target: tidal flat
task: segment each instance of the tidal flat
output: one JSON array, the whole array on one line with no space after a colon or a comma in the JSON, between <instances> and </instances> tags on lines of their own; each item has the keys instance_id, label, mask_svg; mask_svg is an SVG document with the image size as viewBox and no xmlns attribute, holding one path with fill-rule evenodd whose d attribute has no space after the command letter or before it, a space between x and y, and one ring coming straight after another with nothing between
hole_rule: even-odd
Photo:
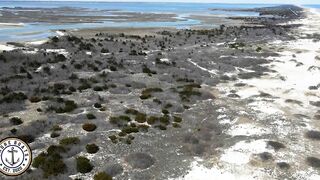
<instances>
[{"instance_id":1,"label":"tidal flat","mask_svg":"<svg viewBox=\"0 0 320 180\"><path fill-rule=\"evenodd\" d=\"M17 137L29 143L33 154L33 161L30 169L18 179L37 179L41 178L56 179L130 179L134 180L151 179L262 179L316 179L320 177L320 155L318 150L320 129L319 119L320 83L320 37L317 31L320 27L319 15L309 10L294 6L281 6L272 8L257 8L250 11L262 13L257 17L234 17L226 18L230 23L215 28L185 29L163 28L109 28L70 30L62 30L61 35L52 37L39 43L9 43L0 54L0 139L7 137Z\"/></svg>"}]
</instances>

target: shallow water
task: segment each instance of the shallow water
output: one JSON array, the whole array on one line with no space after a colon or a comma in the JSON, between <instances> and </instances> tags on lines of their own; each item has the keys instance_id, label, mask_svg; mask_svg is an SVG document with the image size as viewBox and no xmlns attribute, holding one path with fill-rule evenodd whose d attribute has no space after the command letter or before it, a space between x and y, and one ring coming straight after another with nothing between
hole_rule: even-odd
<instances>
[{"instance_id":1,"label":"shallow water","mask_svg":"<svg viewBox=\"0 0 320 180\"><path fill-rule=\"evenodd\" d=\"M252 12L219 11L212 11L209 9L216 8L230 9L237 8L250 8L270 6L273 5L259 4L223 4L201 3L123 3L101 2L37 2L27 1L23 2L19 1L0 1L0 8L6 7L15 8L13 7L34 8L57 8L61 7L84 8L100 10L115 10L123 12L155 13L173 13L177 15L178 21L174 22L115 22L111 20L106 20L101 23L88 23L66 24L61 24L59 25L55 24L33 23L27 23L20 27L0 28L0 42L37 40L45 38L49 36L55 35L55 30L64 29L93 28L100 27L164 27L187 28L194 26L204 25L201 21L188 17L191 15L202 15L206 14L208 15L212 14L216 15L233 16L258 16L258 13ZM100 12L94 13L92 12L85 14L89 16L98 15L107 15ZM206 24L205 27L213 27L215 26Z\"/></svg>"}]
</instances>

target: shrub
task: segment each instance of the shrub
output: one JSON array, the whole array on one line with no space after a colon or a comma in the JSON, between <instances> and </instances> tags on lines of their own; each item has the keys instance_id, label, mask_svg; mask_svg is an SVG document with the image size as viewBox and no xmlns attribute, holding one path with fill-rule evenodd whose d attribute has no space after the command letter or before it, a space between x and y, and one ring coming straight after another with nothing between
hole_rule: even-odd
<instances>
[{"instance_id":1,"label":"shrub","mask_svg":"<svg viewBox=\"0 0 320 180\"><path fill-rule=\"evenodd\" d=\"M310 130L312 131L308 131L306 134L306 137L310 139L316 140L320 140L320 131Z\"/></svg>"},{"instance_id":2,"label":"shrub","mask_svg":"<svg viewBox=\"0 0 320 180\"><path fill-rule=\"evenodd\" d=\"M68 145L75 145L80 143L80 139L77 137L66 137L68 138L61 139L59 143L61 145L67 146Z\"/></svg>"},{"instance_id":3,"label":"shrub","mask_svg":"<svg viewBox=\"0 0 320 180\"><path fill-rule=\"evenodd\" d=\"M127 114L131 114L136 115L139 113L137 110L133 109L128 109L124 112Z\"/></svg>"},{"instance_id":4,"label":"shrub","mask_svg":"<svg viewBox=\"0 0 320 180\"><path fill-rule=\"evenodd\" d=\"M22 140L27 143L32 143L34 141L34 137L31 135L20 135L16 137Z\"/></svg>"},{"instance_id":5,"label":"shrub","mask_svg":"<svg viewBox=\"0 0 320 180\"><path fill-rule=\"evenodd\" d=\"M47 150L48 154L51 154L49 155L56 153L61 154L59 153L64 153L68 150L64 149L66 148L60 145L52 145L50 146L49 146Z\"/></svg>"},{"instance_id":6,"label":"shrub","mask_svg":"<svg viewBox=\"0 0 320 180\"><path fill-rule=\"evenodd\" d=\"M140 123L142 123L146 122L146 114L142 113L140 113L140 112L136 114L135 120Z\"/></svg>"},{"instance_id":7,"label":"shrub","mask_svg":"<svg viewBox=\"0 0 320 180\"><path fill-rule=\"evenodd\" d=\"M136 133L139 132L138 128L136 127L125 127L121 130L124 132L128 134L132 133Z\"/></svg>"},{"instance_id":8,"label":"shrub","mask_svg":"<svg viewBox=\"0 0 320 180\"><path fill-rule=\"evenodd\" d=\"M89 114L86 114L86 117L89 119L95 119L97 117L93 114L91 113L87 113Z\"/></svg>"},{"instance_id":9,"label":"shrub","mask_svg":"<svg viewBox=\"0 0 320 180\"><path fill-rule=\"evenodd\" d=\"M86 124L83 124L82 128L86 131L90 132L95 130L97 128L95 124L88 123L84 123Z\"/></svg>"},{"instance_id":10,"label":"shrub","mask_svg":"<svg viewBox=\"0 0 320 180\"><path fill-rule=\"evenodd\" d=\"M27 97L24 93L20 92L16 93L17 92L14 92L10 93L4 96L0 101L1 104L3 102L10 103L14 101L21 101L27 99Z\"/></svg>"},{"instance_id":11,"label":"shrub","mask_svg":"<svg viewBox=\"0 0 320 180\"><path fill-rule=\"evenodd\" d=\"M257 47L256 50L258 52L262 51L262 48L261 47Z\"/></svg>"},{"instance_id":12,"label":"shrub","mask_svg":"<svg viewBox=\"0 0 320 180\"><path fill-rule=\"evenodd\" d=\"M99 103L95 103L94 106L96 108L102 108L102 105Z\"/></svg>"},{"instance_id":13,"label":"shrub","mask_svg":"<svg viewBox=\"0 0 320 180\"><path fill-rule=\"evenodd\" d=\"M165 105L164 108L167 109L172 107L173 105L169 103Z\"/></svg>"},{"instance_id":14,"label":"shrub","mask_svg":"<svg viewBox=\"0 0 320 180\"><path fill-rule=\"evenodd\" d=\"M140 98L143 99L147 99L151 97L152 97L152 93L157 92L162 92L164 91L160 88L148 88L144 90L143 90L141 95Z\"/></svg>"},{"instance_id":15,"label":"shrub","mask_svg":"<svg viewBox=\"0 0 320 180\"><path fill-rule=\"evenodd\" d=\"M156 74L156 71L153 71L150 69L145 65L144 64L142 69L143 73L152 74Z\"/></svg>"},{"instance_id":16,"label":"shrub","mask_svg":"<svg viewBox=\"0 0 320 180\"><path fill-rule=\"evenodd\" d=\"M181 122L182 122L182 118L177 116L173 116L174 120L173 121L178 123Z\"/></svg>"},{"instance_id":17,"label":"shrub","mask_svg":"<svg viewBox=\"0 0 320 180\"><path fill-rule=\"evenodd\" d=\"M78 172L82 173L86 173L90 172L93 168L93 167L90 162L90 160L85 157L81 156L80 156L76 158L76 168Z\"/></svg>"},{"instance_id":18,"label":"shrub","mask_svg":"<svg viewBox=\"0 0 320 180\"><path fill-rule=\"evenodd\" d=\"M160 119L158 117L154 116L150 116L149 118L148 116L147 123L151 125L158 121Z\"/></svg>"},{"instance_id":19,"label":"shrub","mask_svg":"<svg viewBox=\"0 0 320 180\"><path fill-rule=\"evenodd\" d=\"M56 113L62 113L71 112L75 109L77 108L77 104L73 101L71 100L67 100L65 101L64 102L64 107L60 107L58 108L52 107L54 111L55 110Z\"/></svg>"},{"instance_id":20,"label":"shrub","mask_svg":"<svg viewBox=\"0 0 320 180\"><path fill-rule=\"evenodd\" d=\"M288 163L284 162L278 162L277 165L280 169L289 169L290 167L290 165Z\"/></svg>"},{"instance_id":21,"label":"shrub","mask_svg":"<svg viewBox=\"0 0 320 180\"><path fill-rule=\"evenodd\" d=\"M98 152L99 148L96 144L87 144L86 147L87 152L91 154L93 154L97 152Z\"/></svg>"},{"instance_id":22,"label":"shrub","mask_svg":"<svg viewBox=\"0 0 320 180\"><path fill-rule=\"evenodd\" d=\"M173 124L172 122L172 126L175 128L180 128L181 127L180 124L174 122Z\"/></svg>"},{"instance_id":23,"label":"shrub","mask_svg":"<svg viewBox=\"0 0 320 180\"><path fill-rule=\"evenodd\" d=\"M123 115L119 116L114 116L109 118L111 119L109 119L111 124L115 124L119 126L123 126L127 124L127 123L131 121L130 117L128 116Z\"/></svg>"},{"instance_id":24,"label":"shrub","mask_svg":"<svg viewBox=\"0 0 320 180\"><path fill-rule=\"evenodd\" d=\"M167 109L163 109L162 112L162 113L167 115L168 113L169 115L169 111Z\"/></svg>"},{"instance_id":25,"label":"shrub","mask_svg":"<svg viewBox=\"0 0 320 180\"><path fill-rule=\"evenodd\" d=\"M17 117L14 117L10 118L10 123L14 125L19 125L23 123L24 122L20 119L22 118Z\"/></svg>"},{"instance_id":26,"label":"shrub","mask_svg":"<svg viewBox=\"0 0 320 180\"><path fill-rule=\"evenodd\" d=\"M160 124L160 125L155 126L155 128L159 128L161 130L166 130L168 128L164 125Z\"/></svg>"},{"instance_id":27,"label":"shrub","mask_svg":"<svg viewBox=\"0 0 320 180\"><path fill-rule=\"evenodd\" d=\"M50 136L51 138L55 138L60 136L60 134L56 132L52 132Z\"/></svg>"},{"instance_id":28,"label":"shrub","mask_svg":"<svg viewBox=\"0 0 320 180\"><path fill-rule=\"evenodd\" d=\"M70 112L77 108L77 104L73 101L72 100L68 100L64 102L65 104L64 111L66 112Z\"/></svg>"},{"instance_id":29,"label":"shrub","mask_svg":"<svg viewBox=\"0 0 320 180\"><path fill-rule=\"evenodd\" d=\"M103 87L99 86L96 86L92 89L95 91L103 91Z\"/></svg>"},{"instance_id":30,"label":"shrub","mask_svg":"<svg viewBox=\"0 0 320 180\"><path fill-rule=\"evenodd\" d=\"M53 125L51 129L53 131L61 131L63 129L58 125Z\"/></svg>"},{"instance_id":31,"label":"shrub","mask_svg":"<svg viewBox=\"0 0 320 180\"><path fill-rule=\"evenodd\" d=\"M56 176L65 172L67 167L66 166L63 161L61 156L57 153L48 154L46 153L41 153L40 155L35 158L34 158L32 166L36 168L39 168L43 170L44 176L46 178L53 175L54 176Z\"/></svg>"},{"instance_id":32,"label":"shrub","mask_svg":"<svg viewBox=\"0 0 320 180\"><path fill-rule=\"evenodd\" d=\"M309 166L316 168L320 168L320 159L315 157L308 157L306 160Z\"/></svg>"},{"instance_id":33,"label":"shrub","mask_svg":"<svg viewBox=\"0 0 320 180\"><path fill-rule=\"evenodd\" d=\"M101 53L109 53L109 50L108 49L102 48L101 51Z\"/></svg>"},{"instance_id":34,"label":"shrub","mask_svg":"<svg viewBox=\"0 0 320 180\"><path fill-rule=\"evenodd\" d=\"M267 141L267 145L268 145L274 148L276 151L282 148L285 148L285 145L279 142L273 141Z\"/></svg>"},{"instance_id":35,"label":"shrub","mask_svg":"<svg viewBox=\"0 0 320 180\"><path fill-rule=\"evenodd\" d=\"M33 96L29 98L29 101L32 103L36 103L41 101L41 98L36 96Z\"/></svg>"},{"instance_id":36,"label":"shrub","mask_svg":"<svg viewBox=\"0 0 320 180\"><path fill-rule=\"evenodd\" d=\"M112 180L112 176L111 176L108 174L104 172L100 172L94 175L94 180Z\"/></svg>"}]
</instances>

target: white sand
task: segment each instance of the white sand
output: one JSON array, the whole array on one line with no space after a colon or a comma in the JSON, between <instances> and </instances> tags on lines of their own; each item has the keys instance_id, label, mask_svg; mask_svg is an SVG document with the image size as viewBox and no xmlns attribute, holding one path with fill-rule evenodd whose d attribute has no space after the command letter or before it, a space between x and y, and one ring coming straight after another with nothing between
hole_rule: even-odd
<instances>
[{"instance_id":1,"label":"white sand","mask_svg":"<svg viewBox=\"0 0 320 180\"><path fill-rule=\"evenodd\" d=\"M309 101L320 101L320 91L309 90L309 86L317 86L320 82L320 70L314 67L320 67L320 61L315 59L316 56L320 56L320 42L316 42L306 39L299 39L294 41L284 42L280 40L270 43L270 46L285 47L280 57L269 57L271 67L278 73L271 73L267 76L255 79L241 80L241 82L249 84L249 86L235 88L233 83L229 83L221 84L217 86L220 92L228 92L236 88L238 94L243 99L258 95L262 92L271 94L273 96L278 97L272 101L263 101L262 98L255 98L255 101L247 105L247 111L251 113L256 112L258 117L252 122L247 123L227 120L223 116L219 117L223 123L228 123L233 126L226 132L232 136L244 135L250 137L259 137L259 135L268 134L277 135L280 139L285 141L286 148L276 153L273 149L267 148L266 139L253 138L248 141L241 141L223 151L218 161L212 164L212 168L204 167L201 162L197 161L193 162L187 175L178 179L194 180L245 179L274 179L278 172L275 168L268 172L264 167L250 165L250 162L255 158L257 153L268 152L273 154L274 162L272 162L274 167L276 162L283 161L287 162L292 166L290 173L293 179L306 180L320 179L320 175L318 171L305 164L305 158L308 156L320 156L318 144L303 137L305 131L312 129L320 130L320 123L313 123L305 118L300 118L299 122L295 122L291 120L293 114L303 114L312 117L318 109L310 105ZM320 27L320 14L311 9L306 19L290 22L290 24L302 23L304 25L296 31L305 36L308 34L319 33ZM301 104L297 104L285 102L286 99L291 99L301 101ZM263 123L267 118L272 116L276 118L267 123ZM201 67L190 60L189 61L199 68L210 72L210 70ZM296 63L289 60L296 59ZM298 125L303 122L304 126ZM297 66L299 62L304 63ZM280 79L281 75L285 80ZM299 51L303 53L296 53Z\"/></svg>"}]
</instances>

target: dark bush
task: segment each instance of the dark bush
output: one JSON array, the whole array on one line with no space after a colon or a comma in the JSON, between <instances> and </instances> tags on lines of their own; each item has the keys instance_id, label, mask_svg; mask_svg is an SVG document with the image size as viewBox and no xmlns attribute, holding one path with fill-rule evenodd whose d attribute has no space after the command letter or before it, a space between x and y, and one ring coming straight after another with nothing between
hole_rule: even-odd
<instances>
[{"instance_id":1,"label":"dark bush","mask_svg":"<svg viewBox=\"0 0 320 180\"><path fill-rule=\"evenodd\" d=\"M308 157L306 160L309 166L316 168L320 168L320 159L315 157Z\"/></svg>"},{"instance_id":2,"label":"dark bush","mask_svg":"<svg viewBox=\"0 0 320 180\"><path fill-rule=\"evenodd\" d=\"M67 168L63 161L61 156L57 153L41 153L40 155L35 158L34 158L32 166L36 168L39 168L43 170L44 176L46 178L48 178L50 176L56 176L65 172L66 172L66 168Z\"/></svg>"},{"instance_id":3,"label":"dark bush","mask_svg":"<svg viewBox=\"0 0 320 180\"><path fill-rule=\"evenodd\" d=\"M320 131L310 130L312 131L308 131L306 134L306 137L310 139L316 140L320 140Z\"/></svg>"},{"instance_id":4,"label":"dark bush","mask_svg":"<svg viewBox=\"0 0 320 180\"><path fill-rule=\"evenodd\" d=\"M58 125L53 125L51 129L53 131L61 131L63 129Z\"/></svg>"},{"instance_id":5,"label":"dark bush","mask_svg":"<svg viewBox=\"0 0 320 180\"><path fill-rule=\"evenodd\" d=\"M174 120L173 121L178 123L182 122L182 118L177 116L173 116Z\"/></svg>"},{"instance_id":6,"label":"dark bush","mask_svg":"<svg viewBox=\"0 0 320 180\"><path fill-rule=\"evenodd\" d=\"M59 143L59 144L64 146L71 145L75 145L80 143L80 139L77 137L66 137L68 138L61 139Z\"/></svg>"},{"instance_id":7,"label":"dark bush","mask_svg":"<svg viewBox=\"0 0 320 180\"><path fill-rule=\"evenodd\" d=\"M139 113L137 110L133 109L128 109L124 112L127 114L131 114L136 115Z\"/></svg>"},{"instance_id":8,"label":"dark bush","mask_svg":"<svg viewBox=\"0 0 320 180\"><path fill-rule=\"evenodd\" d=\"M148 116L147 123L151 125L157 122L158 120L159 122L159 118L155 116L150 116L149 118Z\"/></svg>"},{"instance_id":9,"label":"dark bush","mask_svg":"<svg viewBox=\"0 0 320 180\"><path fill-rule=\"evenodd\" d=\"M90 160L85 157L81 156L80 156L76 158L76 168L78 172L82 173L86 173L90 172L93 168L92 163L91 165Z\"/></svg>"},{"instance_id":10,"label":"dark bush","mask_svg":"<svg viewBox=\"0 0 320 180\"><path fill-rule=\"evenodd\" d=\"M56 132L52 132L50 136L51 138L55 138L60 136L60 134Z\"/></svg>"},{"instance_id":11,"label":"dark bush","mask_svg":"<svg viewBox=\"0 0 320 180\"><path fill-rule=\"evenodd\" d=\"M87 144L86 147L87 152L91 154L93 154L99 151L99 147L95 144Z\"/></svg>"},{"instance_id":12,"label":"dark bush","mask_svg":"<svg viewBox=\"0 0 320 180\"><path fill-rule=\"evenodd\" d=\"M135 121L140 122L138 123L142 123L146 122L146 114L142 113L141 113L140 112L136 114Z\"/></svg>"},{"instance_id":13,"label":"dark bush","mask_svg":"<svg viewBox=\"0 0 320 180\"><path fill-rule=\"evenodd\" d=\"M86 117L89 119L96 119L96 116L94 114L90 113L86 114Z\"/></svg>"},{"instance_id":14,"label":"dark bush","mask_svg":"<svg viewBox=\"0 0 320 180\"><path fill-rule=\"evenodd\" d=\"M273 141L267 141L267 145L273 147L276 151L282 148L285 148L285 145L279 142Z\"/></svg>"},{"instance_id":15,"label":"dark bush","mask_svg":"<svg viewBox=\"0 0 320 180\"><path fill-rule=\"evenodd\" d=\"M36 103L41 101L41 98L36 96L33 96L29 98L29 101L32 103Z\"/></svg>"},{"instance_id":16,"label":"dark bush","mask_svg":"<svg viewBox=\"0 0 320 180\"><path fill-rule=\"evenodd\" d=\"M90 132L95 130L97 128L95 124L88 123L84 123L86 124L83 124L82 128L86 131Z\"/></svg>"},{"instance_id":17,"label":"dark bush","mask_svg":"<svg viewBox=\"0 0 320 180\"><path fill-rule=\"evenodd\" d=\"M16 93L18 92L11 92L13 93L9 93L4 96L0 101L1 104L3 102L10 103L14 101L22 101L26 99L27 99L27 97L24 93L20 92Z\"/></svg>"},{"instance_id":18,"label":"dark bush","mask_svg":"<svg viewBox=\"0 0 320 180\"><path fill-rule=\"evenodd\" d=\"M102 108L102 105L99 103L95 103L94 106L96 108Z\"/></svg>"},{"instance_id":19,"label":"dark bush","mask_svg":"<svg viewBox=\"0 0 320 180\"><path fill-rule=\"evenodd\" d=\"M148 88L144 90L143 90L141 95L140 98L143 99L147 99L151 97L152 97L152 93L158 92L162 92L164 91L160 88Z\"/></svg>"},{"instance_id":20,"label":"dark bush","mask_svg":"<svg viewBox=\"0 0 320 180\"><path fill-rule=\"evenodd\" d=\"M19 125L23 123L24 122L20 119L22 118L17 117L14 117L10 118L10 123L14 125Z\"/></svg>"},{"instance_id":21,"label":"dark bush","mask_svg":"<svg viewBox=\"0 0 320 180\"><path fill-rule=\"evenodd\" d=\"M128 134L132 133L136 133L140 131L139 130L137 127L125 127L121 130L124 132Z\"/></svg>"},{"instance_id":22,"label":"dark bush","mask_svg":"<svg viewBox=\"0 0 320 180\"><path fill-rule=\"evenodd\" d=\"M284 162L278 162L277 165L280 169L289 169L290 167L290 165L288 163Z\"/></svg>"},{"instance_id":23,"label":"dark bush","mask_svg":"<svg viewBox=\"0 0 320 180\"><path fill-rule=\"evenodd\" d=\"M100 172L94 175L94 180L112 180L113 179L112 176L111 176L108 174L104 172Z\"/></svg>"},{"instance_id":24,"label":"dark bush","mask_svg":"<svg viewBox=\"0 0 320 180\"><path fill-rule=\"evenodd\" d=\"M20 135L16 137L22 140L27 143L32 143L34 141L34 137L31 135Z\"/></svg>"}]
</instances>

